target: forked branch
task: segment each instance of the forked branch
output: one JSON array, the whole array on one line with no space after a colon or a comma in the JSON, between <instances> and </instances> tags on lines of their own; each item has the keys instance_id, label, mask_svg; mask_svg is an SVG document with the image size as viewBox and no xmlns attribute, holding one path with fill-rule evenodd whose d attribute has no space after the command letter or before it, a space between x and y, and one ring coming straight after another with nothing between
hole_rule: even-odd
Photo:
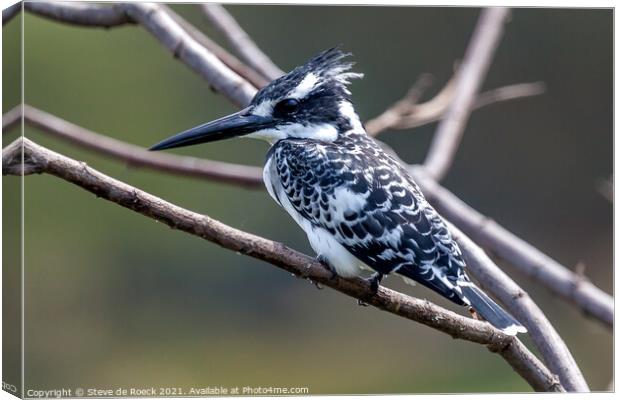
<instances>
[{"instance_id":1,"label":"forked branch","mask_svg":"<svg viewBox=\"0 0 620 400\"><path fill-rule=\"evenodd\" d=\"M420 186L429 202L445 217L462 230L479 245L491 251L495 255L516 267L527 276L541 283L549 290L556 295L581 309L585 314L594 318L601 322L609 328L613 328L614 312L614 302L612 297L586 279L585 277L566 267L488 217L484 216L430 177L422 167L411 166L410 171Z\"/></svg>"},{"instance_id":2,"label":"forked branch","mask_svg":"<svg viewBox=\"0 0 620 400\"><path fill-rule=\"evenodd\" d=\"M530 336L539 350L550 369L558 374L562 383L567 390L579 392L588 392L589 388L578 366L565 343L541 310L525 291L520 287L493 262L484 252L481 248L452 224L448 222L453 237L459 244L470 272L488 292L493 293L528 330Z\"/></svg>"},{"instance_id":3,"label":"forked branch","mask_svg":"<svg viewBox=\"0 0 620 400\"><path fill-rule=\"evenodd\" d=\"M173 56L178 58L209 82L212 87L237 105L246 105L253 97L257 89L223 62L211 51L202 45L184 29L162 5L154 3L120 3L108 6L91 3L69 3L27 2L23 4L27 11L62 22L86 26L103 27L112 27L130 23L138 23L154 36L159 42L171 52Z\"/></svg>"},{"instance_id":4,"label":"forked branch","mask_svg":"<svg viewBox=\"0 0 620 400\"><path fill-rule=\"evenodd\" d=\"M476 99L476 95L489 68L504 28L504 24L510 13L509 9L496 7L483 10L478 23L476 27L462 63L459 67L455 79L454 96L451 103L439 124L428 152L424 163L429 173L437 180L441 180L448 170L460 143L465 126Z\"/></svg>"},{"instance_id":5,"label":"forked branch","mask_svg":"<svg viewBox=\"0 0 620 400\"><path fill-rule=\"evenodd\" d=\"M372 136L376 136L389 129L403 130L421 126L441 120L452 100L454 95L454 86L451 80L435 97L423 103L417 103L418 97L412 97L410 93L376 117L366 121L365 126L367 132ZM470 112L496 103L539 95L545 92L545 85L541 82L532 82L509 85L490 90L479 94L471 108ZM419 92L420 80L410 88L415 93Z\"/></svg>"},{"instance_id":6,"label":"forked branch","mask_svg":"<svg viewBox=\"0 0 620 400\"><path fill-rule=\"evenodd\" d=\"M264 77L270 81L284 74L258 46L233 17L222 5L213 3L201 4L204 13L211 23L227 40L236 51L245 63L252 67Z\"/></svg>"},{"instance_id":7,"label":"forked branch","mask_svg":"<svg viewBox=\"0 0 620 400\"><path fill-rule=\"evenodd\" d=\"M260 88L265 86L271 81L262 76L249 66L245 64L219 45L166 5L160 5L168 14L195 40L210 51L226 65L232 70L244 78L256 88Z\"/></svg>"},{"instance_id":8,"label":"forked branch","mask_svg":"<svg viewBox=\"0 0 620 400\"><path fill-rule=\"evenodd\" d=\"M488 349L501 355L536 391L563 391L562 385L532 353L515 337L507 336L487 323L461 316L424 300L414 298L383 287L374 296L365 280L332 278L331 273L315 260L279 243L235 229L209 217L181 208L145 192L107 176L89 167L84 163L69 158L38 145L27 139L19 138L3 150L3 175L20 175L47 173L77 185L99 197L110 201L179 230L205 239L226 248L270 263L298 276L324 285L395 315L421 323L457 338L485 345Z\"/></svg>"},{"instance_id":9,"label":"forked branch","mask_svg":"<svg viewBox=\"0 0 620 400\"><path fill-rule=\"evenodd\" d=\"M224 66L198 51L176 55L186 64L213 83L212 79L217 79L220 85L214 85L221 93L238 105L245 106L256 92L256 88L264 86L269 80L281 75L282 71L278 68L274 69L262 62L264 72L271 68L268 79L263 78L254 70L237 59L166 6L144 4L136 9L122 3L110 6L76 3L41 3L28 2L25 7L27 11L62 22L86 26L103 27L112 27L130 23L141 23L159 40L167 47L164 37L173 38L180 48L182 43L191 41L202 46L223 62ZM371 135L375 135L387 129L407 129L440 120L448 107L455 99L455 79L452 79L433 99L419 105L409 96L399 102L399 109L392 107L377 117L366 122L366 129ZM525 83L498 88L479 95L471 111L489 104L539 94L545 89L541 83ZM171 18L159 18L157 24L149 23L146 18L138 19L131 16L148 14L149 7L167 15ZM254 88L244 88L243 105L234 91L239 84L235 73L247 80ZM269 58L256 47L253 51L262 53L265 58ZM231 37L239 37L242 35L230 33ZM231 17L224 8L219 9ZM244 47L238 42L236 47Z\"/></svg>"}]
</instances>

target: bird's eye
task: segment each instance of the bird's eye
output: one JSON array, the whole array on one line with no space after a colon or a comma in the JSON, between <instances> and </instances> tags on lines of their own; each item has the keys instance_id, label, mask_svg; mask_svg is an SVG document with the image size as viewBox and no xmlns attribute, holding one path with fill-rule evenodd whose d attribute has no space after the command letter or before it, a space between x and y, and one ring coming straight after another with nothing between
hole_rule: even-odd
<instances>
[{"instance_id":1,"label":"bird's eye","mask_svg":"<svg viewBox=\"0 0 620 400\"><path fill-rule=\"evenodd\" d=\"M295 112L299 107L299 101L293 98L289 98L281 101L277 103L274 110L277 115L284 116L289 115Z\"/></svg>"}]
</instances>

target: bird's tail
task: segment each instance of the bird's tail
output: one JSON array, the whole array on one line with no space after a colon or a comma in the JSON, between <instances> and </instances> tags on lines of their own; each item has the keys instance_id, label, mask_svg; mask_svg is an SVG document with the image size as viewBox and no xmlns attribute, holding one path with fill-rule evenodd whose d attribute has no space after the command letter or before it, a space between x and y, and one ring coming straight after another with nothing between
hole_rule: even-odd
<instances>
[{"instance_id":1,"label":"bird's tail","mask_svg":"<svg viewBox=\"0 0 620 400\"><path fill-rule=\"evenodd\" d=\"M520 332L523 333L527 332L527 329L521 325L518 321L505 311L502 307L497 304L480 289L471 282L458 282L464 298L468 300L472 308L481 316L492 325L509 335L515 335Z\"/></svg>"}]
</instances>

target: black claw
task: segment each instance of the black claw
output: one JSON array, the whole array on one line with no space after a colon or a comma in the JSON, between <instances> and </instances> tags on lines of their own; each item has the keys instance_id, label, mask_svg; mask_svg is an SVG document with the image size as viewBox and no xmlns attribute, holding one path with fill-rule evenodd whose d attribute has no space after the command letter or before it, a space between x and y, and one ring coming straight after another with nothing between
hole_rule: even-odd
<instances>
[{"instance_id":1,"label":"black claw","mask_svg":"<svg viewBox=\"0 0 620 400\"><path fill-rule=\"evenodd\" d=\"M338 276L336 272L334 270L330 269L331 275L329 278L329 280L334 281L332 280L336 280Z\"/></svg>"},{"instance_id":2,"label":"black claw","mask_svg":"<svg viewBox=\"0 0 620 400\"><path fill-rule=\"evenodd\" d=\"M368 284L369 283L372 294L372 295L376 295L378 291L379 287L379 285L384 276L383 274L376 272L371 277L367 279Z\"/></svg>"}]
</instances>

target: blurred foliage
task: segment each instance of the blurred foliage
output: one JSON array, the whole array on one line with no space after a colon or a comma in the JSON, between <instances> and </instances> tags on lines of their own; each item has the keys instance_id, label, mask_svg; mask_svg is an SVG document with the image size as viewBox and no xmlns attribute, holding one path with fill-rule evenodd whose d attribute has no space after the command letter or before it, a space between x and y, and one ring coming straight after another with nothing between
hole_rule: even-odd
<instances>
[{"instance_id":1,"label":"blurred foliage","mask_svg":"<svg viewBox=\"0 0 620 400\"><path fill-rule=\"evenodd\" d=\"M272 267L163 226L50 176L32 176L25 180L26 386L30 388L148 386L308 386L311 394L528 391L528 387L501 358L476 345L453 340L426 327L368 308L358 307L353 299L315 287ZM544 80L548 89L545 95L491 106L473 113L455 163L444 184L457 195L569 267L584 262L588 278L603 289L612 291L612 205L595 190L596 181L612 173L612 11L601 9L515 9L484 88L519 82ZM176 60L144 30L134 25L106 30L75 27L25 15L25 102L98 132L146 147L173 133L233 111L233 106L209 89L209 84ZM363 119L371 118L403 95L419 74L431 71L437 82L425 97L430 98L450 76L455 61L462 57L480 10L469 8L263 6L229 6L231 12L275 62L288 71L320 50L340 43L355 55L356 69L366 76L352 86L356 107ZM311 252L303 234L265 193L132 168L59 141L27 126L26 135L44 145L87 163L103 172L187 208L207 214L236 227L283 242L302 251ZM593 389L605 390L612 373L612 334L506 264L504 269L529 291L567 342ZM258 165L263 162L266 146L261 143L239 140L181 149L178 153ZM422 161L435 126L429 125L412 131L387 133L381 137L411 163ZM20 64L7 61L19 51L17 18L4 27L4 76L16 76ZM197 5L174 5L175 9L216 40L223 41L204 20ZM410 289L391 277L385 284L457 309L420 286ZM15 103L9 94L20 82L4 79L5 111ZM16 178L4 179L5 199L17 189Z\"/></svg>"}]
</instances>

